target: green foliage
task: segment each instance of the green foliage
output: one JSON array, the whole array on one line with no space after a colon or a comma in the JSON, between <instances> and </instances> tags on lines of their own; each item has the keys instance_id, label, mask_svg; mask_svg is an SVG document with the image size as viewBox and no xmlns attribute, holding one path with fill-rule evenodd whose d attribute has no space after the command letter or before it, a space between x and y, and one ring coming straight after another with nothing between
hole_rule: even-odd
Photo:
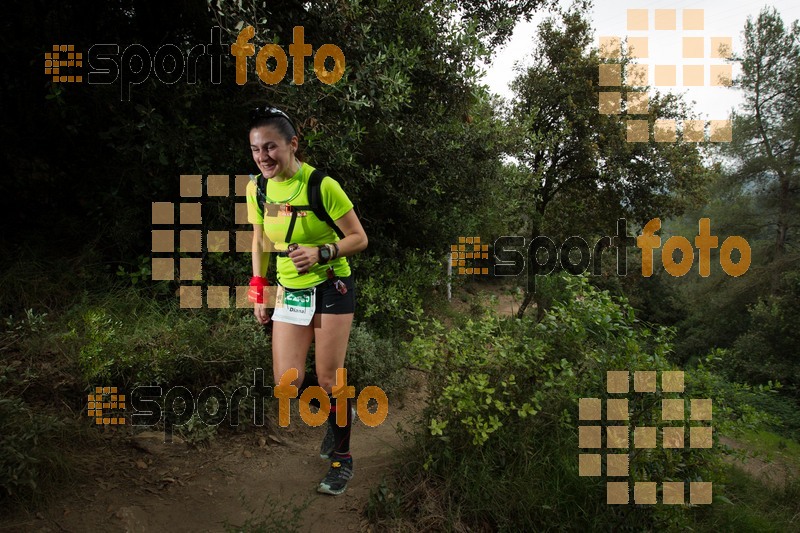
<instances>
[{"instance_id":1,"label":"green foliage","mask_svg":"<svg viewBox=\"0 0 800 533\"><path fill-rule=\"evenodd\" d=\"M16 2L12 12L37 24L35 32L12 31L7 37L14 47L44 53L48 36L62 27L73 27L85 48L96 42L142 45L152 51L169 42L186 51L208 41L210 26L221 26L223 44L233 43L244 25L254 25L256 50L271 42L286 47L293 39L293 27L303 26L306 41L317 51L324 42L338 45L347 58L342 80L330 86L317 80L312 59L305 59L304 84L294 84L290 75L282 83L267 86L257 79L254 57L248 60L248 84L235 84L235 58L227 52L220 56L222 83L210 83L210 67L204 59L197 62L197 83L162 84L151 71L148 81L133 86L130 100L121 99L120 83L82 87L54 84L42 78L43 90L33 94L16 80L3 80L3 93L12 95L0 134L10 154L10 179L0 184L1 209L19 230L3 236L12 243L28 242L59 253L90 241L103 262L113 265L109 274L137 284L148 275L140 254L150 246L152 201L179 202L179 175L242 174L255 170L247 147L246 116L255 103L271 102L287 110L299 126L306 159L338 179L355 202L375 251L398 260L409 249L439 250L456 235L471 234L493 207L485 201L487 189L495 188L501 167L498 157L504 134L494 102L480 81L476 60L489 58L488 42L499 43L507 38L517 16L527 17L545 1L459 2L321 0L317 2L191 2L186 5L165 7L154 20L151 10L137 10L113 3L89 10L67 9L42 18L35 7ZM233 229L234 196L222 199L203 199L203 222L208 228ZM60 144L44 153L32 143L44 122ZM25 206L33 205L44 211L59 210L59 224L50 224ZM226 265L216 264L212 277L234 277ZM12 68L25 70L29 65L16 59Z\"/></svg>"},{"instance_id":2,"label":"green foliage","mask_svg":"<svg viewBox=\"0 0 800 533\"><path fill-rule=\"evenodd\" d=\"M417 251L408 251L399 260L387 259L377 255L353 257L354 268L357 278L357 300L358 310L355 316L380 332L396 332L405 329L403 325L412 317L422 312L424 305L428 303L433 288L437 285L443 284L445 276L444 265L431 253L421 253Z\"/></svg>"},{"instance_id":3,"label":"green foliage","mask_svg":"<svg viewBox=\"0 0 800 533\"><path fill-rule=\"evenodd\" d=\"M125 348L124 343L119 334L122 325L122 321L112 319L104 309L87 310L83 315L83 320L85 344L79 349L79 363L83 369L85 375L90 381L94 379L109 379L111 374L109 368L122 357L121 351ZM67 338L77 338L77 333L74 327Z\"/></svg>"},{"instance_id":4,"label":"green foliage","mask_svg":"<svg viewBox=\"0 0 800 533\"><path fill-rule=\"evenodd\" d=\"M754 394L747 398L747 402L756 408L773 416L773 421L770 422L769 429L785 438L800 442L800 404L797 399L783 394Z\"/></svg>"},{"instance_id":5,"label":"green foliage","mask_svg":"<svg viewBox=\"0 0 800 533\"><path fill-rule=\"evenodd\" d=\"M679 213L701 193L706 172L697 145L689 143L628 143L625 125L614 116L598 113L598 73L601 61L597 50L592 48L593 39L586 2L576 2L573 6L544 21L538 28L534 64L519 68L513 87L515 95L508 114L508 127L513 133L508 153L517 159L529 178L509 196L519 195L527 201L524 216L529 220L524 230L536 238L543 229L560 236L604 232L609 223L623 217L642 224L655 216L664 217ZM686 105L674 96L651 92L649 120L664 118L677 119L691 118ZM634 88L623 86L623 97ZM630 58L622 57L623 66L631 62Z\"/></svg>"},{"instance_id":6,"label":"green foliage","mask_svg":"<svg viewBox=\"0 0 800 533\"><path fill-rule=\"evenodd\" d=\"M528 175L523 182L510 173L509 190L505 196L518 197L523 201L516 230L532 239L545 235L559 242L572 235L606 235L618 219L623 218L641 226L655 216L664 217L678 215L704 194L704 183L710 171L703 164L701 148L695 143L628 142L626 127L616 116L598 112L598 102L603 89L599 84L598 73L604 63L612 62L622 69L634 61L627 55L609 61L601 60L599 52L592 44L594 39L588 18L589 2L577 0L571 7L562 9L539 25L535 41L534 64L517 67L518 75L512 83L514 95L506 114L508 137L506 152L518 161L519 172ZM649 90L648 124L660 119L685 120L694 116L680 97ZM518 312L521 317L532 300L536 301L540 314L547 304L530 283ZM621 93L623 102L635 88L623 84ZM535 263L528 262L528 277L536 273Z\"/></svg>"},{"instance_id":7,"label":"green foliage","mask_svg":"<svg viewBox=\"0 0 800 533\"><path fill-rule=\"evenodd\" d=\"M796 281L797 249L792 245L800 222L798 205L798 147L800 143L800 119L797 88L800 69L800 23L785 24L774 8L766 7L755 17L748 18L743 34L743 51L734 60L741 62L742 69L734 84L743 92L744 104L733 113L733 142L720 144L719 177L713 182L714 198L702 209L702 216L710 217L720 235L739 235L747 240L752 250L752 265L744 276L735 279L718 275L686 282L682 290L689 305L686 319L680 325L682 341L678 348L682 360L701 355L713 347L730 348L727 366L721 370L751 383L763 383L770 380L783 382L786 391L796 397L800 367L794 354L798 311L791 298L797 299ZM696 227L696 216L688 222Z\"/></svg>"},{"instance_id":8,"label":"green foliage","mask_svg":"<svg viewBox=\"0 0 800 533\"><path fill-rule=\"evenodd\" d=\"M375 524L378 520L393 519L399 518L402 514L401 509L402 495L393 491L388 480L384 477L379 485L374 489L370 489L370 494L369 499L366 505L365 512L371 523Z\"/></svg>"},{"instance_id":9,"label":"green foliage","mask_svg":"<svg viewBox=\"0 0 800 533\"><path fill-rule=\"evenodd\" d=\"M681 508L639 507L624 510L605 505L605 486L599 478L579 477L577 469L577 408L580 398L610 398L606 390L606 370L672 370L668 360L673 332L665 328L647 328L637 321L629 304L591 286L584 276L561 276L553 304L542 320L504 319L488 312L478 321L468 321L465 327L447 330L435 321L417 323L416 337L407 344L413 361L429 373L431 398L423 416L428 435L419 436L406 476L418 483L420 477L446 497L452 520L464 522L466 528L480 523L499 530L544 530L566 524L576 528L634 528L642 524L681 527L687 521ZM721 481L721 455L719 449L686 449L637 449L629 454L631 479L641 481ZM686 370L686 398L713 398L715 426L725 430L758 426L773 419L748 406L738 390L701 365L697 370ZM673 424L661 420L661 399L675 397L658 389L655 393L630 392L621 396L628 400L630 420L622 425L655 427ZM406 501L405 508L422 505L417 501ZM687 436L691 423L683 423ZM597 422L614 426L621 422ZM740 388L750 394L752 388Z\"/></svg>"},{"instance_id":10,"label":"green foliage","mask_svg":"<svg viewBox=\"0 0 800 533\"><path fill-rule=\"evenodd\" d=\"M4 328L0 334L0 349L6 349L17 346L22 340L38 334L44 329L47 313L38 313L32 309L26 309L23 316L18 318L13 315L8 316L4 321Z\"/></svg>"},{"instance_id":11,"label":"green foliage","mask_svg":"<svg viewBox=\"0 0 800 533\"><path fill-rule=\"evenodd\" d=\"M197 413L194 413L186 423L176 427L178 433L184 441L191 445L196 446L200 444L209 442L216 435L218 426L207 424L201 419ZM213 407L209 410L213 412Z\"/></svg>"},{"instance_id":12,"label":"green foliage","mask_svg":"<svg viewBox=\"0 0 800 533\"><path fill-rule=\"evenodd\" d=\"M732 495L730 500L696 508L689 516L689 525L694 531L714 533L721 531L753 531L782 533L795 531L797 517L800 512L800 480L796 479L781 486L768 485L750 475L738 466L730 465L724 469L726 491Z\"/></svg>"},{"instance_id":13,"label":"green foliage","mask_svg":"<svg viewBox=\"0 0 800 533\"><path fill-rule=\"evenodd\" d=\"M137 288L150 293L155 297L164 297L170 294L170 287L171 283L167 281L154 281L152 274L152 257L140 255L132 266L128 268L122 265L118 265L116 273L117 278L122 281L123 285ZM209 279L209 272L216 273L218 269L212 267L212 258L216 258L219 254L211 254L204 263L204 276ZM213 283L213 279L208 281Z\"/></svg>"},{"instance_id":14,"label":"green foliage","mask_svg":"<svg viewBox=\"0 0 800 533\"><path fill-rule=\"evenodd\" d=\"M488 16L461 11L457 2L422 2L418 0L358 2L328 0L305 5L263 6L248 2L213 6L216 18L234 39L243 21L256 27L256 47L272 41L285 43L291 40L291 28L302 19L307 41L337 43L346 58L345 74L339 82L328 86L317 81L309 60L303 85L287 83L271 87L267 94L253 92L252 98L266 98L286 108L300 123L307 160L338 179L356 204L374 251L399 260L407 249L441 250L444 243L475 226L489 208L483 194L500 169L498 157L503 132L487 91L479 85L475 60L488 54L480 39L489 36L477 27ZM512 6L516 13L534 7L537 2L526 2L527 6Z\"/></svg>"},{"instance_id":15,"label":"green foliage","mask_svg":"<svg viewBox=\"0 0 800 533\"><path fill-rule=\"evenodd\" d=\"M129 289L115 293L92 305L76 310L77 317L68 320L69 329L62 337L63 348L75 357L88 383L113 383L121 385L159 383L181 384L212 381L228 375L243 367L250 368L269 366L270 344L261 327L257 326L251 315L236 309L192 311L178 308L175 302L168 306L162 306L142 296L134 290Z\"/></svg>"},{"instance_id":16,"label":"green foliage","mask_svg":"<svg viewBox=\"0 0 800 533\"><path fill-rule=\"evenodd\" d=\"M800 95L797 89L800 82L800 24L796 20L788 29L775 8L764 7L755 20L749 17L744 29L744 49L741 57L735 58L741 61L742 71L735 84L743 90L745 101L742 110L734 114L733 142L725 149L735 157L736 168L734 174L740 184L749 186L750 193L767 212L767 220L777 232L772 234L774 246L769 252L770 260L782 261L798 225L798 186L800 182L800 166L797 155L800 144Z\"/></svg>"},{"instance_id":17,"label":"green foliage","mask_svg":"<svg viewBox=\"0 0 800 533\"><path fill-rule=\"evenodd\" d=\"M800 322L800 271L794 271L784 276L778 293L764 297L750 309L750 326L736 339L729 363L729 372L734 375L740 375L755 383L763 383L767 381L776 381L782 383L794 397L800 397L800 363L797 359L797 347L800 343L800 333L797 326Z\"/></svg>"},{"instance_id":18,"label":"green foliage","mask_svg":"<svg viewBox=\"0 0 800 533\"><path fill-rule=\"evenodd\" d=\"M408 360L407 356L398 343L389 337L383 336L370 329L364 324L356 324L352 327L348 346L346 364L348 371L348 383L356 387L357 392L367 386L378 386L388 394L402 394L404 388L408 382L406 371Z\"/></svg>"},{"instance_id":19,"label":"green foliage","mask_svg":"<svg viewBox=\"0 0 800 533\"><path fill-rule=\"evenodd\" d=\"M748 306L756 302L759 296L769 290L770 276L762 269L765 250L758 232L746 228L758 215L741 204L750 204L748 199L743 199L732 190L724 177L719 176L709 185L720 194L708 205L688 211L681 219L669 221L670 234L682 236L691 240L697 236L699 218L710 218L712 234L718 235L721 244L730 235L739 235L748 240L752 250L753 265L745 275L737 278L730 277L719 268L719 249L712 250L710 257L711 271L709 277L700 277L695 269L681 278L664 278L663 285L669 287L673 299L683 303L682 314L676 324L680 334L676 340L676 359L683 363L703 356L714 348L730 348L736 339L748 326Z\"/></svg>"},{"instance_id":20,"label":"green foliage","mask_svg":"<svg viewBox=\"0 0 800 533\"><path fill-rule=\"evenodd\" d=\"M108 269L99 263L99 255L93 243L85 243L83 247L72 250L67 254L54 257L52 248L32 248L26 245L17 247L9 247L0 259L0 316L18 315L28 309L34 309L40 314L69 308L84 291L108 289L111 277L107 275ZM59 264L59 268L53 268L52 263L55 259Z\"/></svg>"},{"instance_id":21,"label":"green foliage","mask_svg":"<svg viewBox=\"0 0 800 533\"><path fill-rule=\"evenodd\" d=\"M748 452L757 457L762 457L766 461L775 464L776 470L787 466L787 473L791 476L792 472L800 472L800 442L790 439L768 430L744 430L736 439L746 445Z\"/></svg>"},{"instance_id":22,"label":"green foliage","mask_svg":"<svg viewBox=\"0 0 800 533\"><path fill-rule=\"evenodd\" d=\"M61 479L71 470L60 455L59 445L56 440L65 428L64 422L56 417L35 412L19 398L13 398L0 394L0 425L3 429L0 435L0 503L5 503L8 498L20 502L30 502L41 496L44 489L51 486L52 481ZM0 376L0 386L6 380Z\"/></svg>"},{"instance_id":23,"label":"green foliage","mask_svg":"<svg viewBox=\"0 0 800 533\"><path fill-rule=\"evenodd\" d=\"M725 434L732 435L745 430L754 430L770 424L780 423L778 419L758 407L758 399L768 398L777 392L777 386L770 384L755 386L744 383L738 383L728 379L721 369L729 364L726 350L717 349L701 360L686 374L687 388L691 386L694 397L712 398L714 411L713 418L715 428Z\"/></svg>"}]
</instances>

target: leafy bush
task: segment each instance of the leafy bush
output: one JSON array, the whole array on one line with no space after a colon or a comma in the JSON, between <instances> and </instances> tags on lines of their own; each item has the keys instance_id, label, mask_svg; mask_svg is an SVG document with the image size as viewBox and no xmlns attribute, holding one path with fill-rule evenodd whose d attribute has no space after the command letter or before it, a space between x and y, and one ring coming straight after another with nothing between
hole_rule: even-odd
<instances>
[{"instance_id":1,"label":"leafy bush","mask_svg":"<svg viewBox=\"0 0 800 533\"><path fill-rule=\"evenodd\" d=\"M695 375L701 372L707 375L707 379L715 381L714 388L720 392L720 405L731 405L740 410L739 417L744 420L754 419L754 413L758 413L759 418L756 424L751 424L750 430L764 422L771 431L800 442L800 411L798 401L795 397L783 393L781 384L770 381L762 385L732 383L725 377L730 375L733 360L740 356L734 350L716 349L699 364Z\"/></svg>"},{"instance_id":2,"label":"leafy bush","mask_svg":"<svg viewBox=\"0 0 800 533\"><path fill-rule=\"evenodd\" d=\"M357 302L356 319L364 322L374 330L383 333L396 333L404 330L408 320L421 312L423 305L430 296L433 288L444 280L444 270L440 262L429 253L408 252L399 260L386 260L378 256L366 256L354 258L354 268L357 278Z\"/></svg>"},{"instance_id":3,"label":"leafy bush","mask_svg":"<svg viewBox=\"0 0 800 533\"><path fill-rule=\"evenodd\" d=\"M662 328L650 329L638 323L629 304L591 286L585 277L564 276L552 286L563 286L543 320L502 318L487 312L480 321L468 321L466 327L447 331L435 321L416 321L417 335L408 345L412 361L429 371L432 396L423 416L429 431L420 437L406 466L406 479L423 479L445 496L448 522L461 521L468 527L485 527L502 530L560 529L565 524L580 529L615 529L658 525L679 528L686 518L680 507L662 506L606 506L605 478L578 476L578 406L580 398L608 399L605 372L615 370L674 370L666 358L671 348L672 329ZM630 479L637 481L720 481L721 458L718 449L688 449L630 449ZM706 368L687 372L685 397L712 398L715 403L714 425L759 424L766 417L720 395L728 392ZM677 396L660 390L654 393L629 393L612 397L628 399L630 421L597 422L593 424L656 427L677 424L661 420L661 399ZM407 497L408 508L424 504ZM688 439L690 423L686 420L683 427Z\"/></svg>"},{"instance_id":4,"label":"leafy bush","mask_svg":"<svg viewBox=\"0 0 800 533\"><path fill-rule=\"evenodd\" d=\"M47 313L38 313L32 309L26 309L23 317L18 318L13 315L8 316L4 321L4 328L0 335L0 349L5 349L18 348L25 339L38 334L44 329Z\"/></svg>"},{"instance_id":5,"label":"leafy bush","mask_svg":"<svg viewBox=\"0 0 800 533\"><path fill-rule=\"evenodd\" d=\"M371 330L365 324L356 324L352 329L348 347L346 364L348 371L348 383L356 387L357 392L367 386L378 386L388 394L395 392L401 392L407 381L405 370L408 363L408 359L401 347L390 339L379 335Z\"/></svg>"},{"instance_id":6,"label":"leafy bush","mask_svg":"<svg viewBox=\"0 0 800 533\"><path fill-rule=\"evenodd\" d=\"M746 401L755 408L770 414L775 418L768 423L769 429L774 432L785 437L790 438L797 442L800 442L800 403L794 398L779 394L774 389L772 394L761 394L753 393L748 395Z\"/></svg>"},{"instance_id":7,"label":"leafy bush","mask_svg":"<svg viewBox=\"0 0 800 533\"><path fill-rule=\"evenodd\" d=\"M229 376L241 368L269 367L271 363L269 339L251 315L239 309L205 310L199 312L177 308L177 304L160 305L140 295L136 290L130 289L76 311L78 316L69 321L69 330L61 340L79 363L85 380L89 383L101 382L122 385L160 383L183 384L199 383L205 385Z\"/></svg>"},{"instance_id":8,"label":"leafy bush","mask_svg":"<svg viewBox=\"0 0 800 533\"><path fill-rule=\"evenodd\" d=\"M800 272L790 272L783 276L779 292L763 298L750 308L750 324L747 330L738 337L730 354L728 370L730 376L738 376L752 383L781 382L792 395L800 399L800 363L796 358L797 347L800 343L800 331L797 326L800 322Z\"/></svg>"},{"instance_id":9,"label":"leafy bush","mask_svg":"<svg viewBox=\"0 0 800 533\"><path fill-rule=\"evenodd\" d=\"M3 429L0 435L0 503L9 498L19 501L30 501L35 499L46 484L50 481L64 476L69 469L60 455L58 445L53 439L64 430L64 423L56 417L34 413L20 398L10 398L0 395L0 425Z\"/></svg>"}]
</instances>

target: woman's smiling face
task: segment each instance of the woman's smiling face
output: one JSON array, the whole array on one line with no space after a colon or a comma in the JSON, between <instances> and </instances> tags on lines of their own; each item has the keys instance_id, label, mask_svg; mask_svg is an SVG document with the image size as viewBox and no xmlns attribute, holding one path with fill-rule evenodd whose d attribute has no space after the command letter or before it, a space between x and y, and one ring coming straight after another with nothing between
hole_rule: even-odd
<instances>
[{"instance_id":1,"label":"woman's smiling face","mask_svg":"<svg viewBox=\"0 0 800 533\"><path fill-rule=\"evenodd\" d=\"M293 174L294 153L298 145L297 137L293 137L289 143L273 126L260 126L251 130L249 135L252 154L254 160L262 174L266 179L276 178L280 181L291 178Z\"/></svg>"}]
</instances>

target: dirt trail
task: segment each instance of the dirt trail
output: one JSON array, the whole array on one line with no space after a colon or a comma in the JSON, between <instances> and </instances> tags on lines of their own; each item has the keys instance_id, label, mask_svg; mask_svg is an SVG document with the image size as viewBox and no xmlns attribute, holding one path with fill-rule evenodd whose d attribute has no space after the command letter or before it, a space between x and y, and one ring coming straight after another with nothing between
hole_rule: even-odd
<instances>
[{"instance_id":1,"label":"dirt trail","mask_svg":"<svg viewBox=\"0 0 800 533\"><path fill-rule=\"evenodd\" d=\"M470 307L473 302L479 302L484 306L488 306L492 297L496 297L496 304L494 308L500 316L515 316L520 306L522 299L522 294L509 290L507 286L501 285L488 285L478 290L466 290L454 291L453 297L450 304L455 310L465 314L470 314ZM534 309L534 304L532 304L530 309Z\"/></svg>"},{"instance_id":2,"label":"dirt trail","mask_svg":"<svg viewBox=\"0 0 800 533\"><path fill-rule=\"evenodd\" d=\"M755 456L756 457L748 457L746 461L730 457L725 460L734 465L742 470L752 477L759 480L767 486L778 489L784 488L788 482L800 476L798 469L787 461L778 457L773 460L769 461L764 458ZM747 445L734 439L724 436L720 436L720 443L734 449L750 452L753 451Z\"/></svg>"},{"instance_id":3,"label":"dirt trail","mask_svg":"<svg viewBox=\"0 0 800 533\"><path fill-rule=\"evenodd\" d=\"M376 428L368 427L360 421L355 421L351 443L355 475L345 494L335 497L316 493L316 488L330 464L317 455L325 427L309 428L294 413L289 428L277 428L275 437L284 443L279 445L262 428L252 429L242 435L219 436L209 448L195 449L182 444L163 444L163 438L133 439L125 429L110 432L97 450L87 450L85 467L89 480L76 485L46 510L33 516L0 519L0 531L72 532L99 531L138 533L152 531L188 532L225 532L225 525L268 524L279 530L292 530L292 524L299 524L298 531L366 531L368 525L362 514L370 493L389 472L395 453L402 444L398 426L410 429L423 404L424 394L420 376L415 375L403 402L389 400L389 414L385 422ZM293 508L309 505L298 513L299 521L293 520Z\"/></svg>"},{"instance_id":4,"label":"dirt trail","mask_svg":"<svg viewBox=\"0 0 800 533\"><path fill-rule=\"evenodd\" d=\"M316 532L372 530L363 515L371 491L380 486L382 479L389 474L394 455L402 444L398 426L411 431L424 403L426 394L423 375L412 372L410 385L403 401L389 399L389 416L381 426L371 428L356 420L350 447L354 457L355 476L344 495L333 497L316 493L316 486L327 471L328 463L318 457L319 445L325 429L307 427L294 412L290 428L277 428L273 439L265 428L251 429L240 435L222 434L210 447L197 449L182 444L164 445L161 438L133 440L130 428L108 431L95 449L86 450L83 479L44 511L26 517L0 517L0 531L71 532L98 531L139 533L153 531L188 532L223 532L227 526L268 526L263 530ZM751 459L744 467L749 474L772 485L784 483L788 472L779 465ZM497 311L504 316L514 315L520 300L500 288L492 287L473 297L485 302L492 294L497 297ZM470 298L454 298L451 305L457 310L468 313ZM737 448L738 442L722 437L724 443Z\"/></svg>"}]
</instances>

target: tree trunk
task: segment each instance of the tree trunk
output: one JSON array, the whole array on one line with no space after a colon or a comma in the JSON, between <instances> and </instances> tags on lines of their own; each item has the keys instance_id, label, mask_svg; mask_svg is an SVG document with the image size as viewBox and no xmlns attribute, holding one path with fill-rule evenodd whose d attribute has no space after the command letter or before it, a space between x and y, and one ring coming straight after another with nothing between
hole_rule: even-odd
<instances>
[{"instance_id":1,"label":"tree trunk","mask_svg":"<svg viewBox=\"0 0 800 533\"><path fill-rule=\"evenodd\" d=\"M783 258L785 254L786 240L789 229L789 221L790 189L788 175L782 172L779 175L780 184L779 191L779 206L773 262L777 265ZM772 268L771 285L771 290L774 295L779 291L781 276L784 267Z\"/></svg>"},{"instance_id":2,"label":"tree trunk","mask_svg":"<svg viewBox=\"0 0 800 533\"><path fill-rule=\"evenodd\" d=\"M780 187L779 210L775 251L775 259L779 260L785 253L786 238L789 228L790 185L787 173L781 173L780 178Z\"/></svg>"},{"instance_id":3,"label":"tree trunk","mask_svg":"<svg viewBox=\"0 0 800 533\"><path fill-rule=\"evenodd\" d=\"M538 271L538 265L534 257L534 261L528 261L528 273L529 279L525 289L524 297L516 316L521 319L530 303L533 301L537 304L537 320L543 319L543 310L537 298L535 287L535 277ZM528 245L528 251L533 241L538 236L546 207L546 202L543 202L536 206L531 233L531 239ZM534 276L534 283L530 284L530 276ZM533 290L530 289L533 284Z\"/></svg>"},{"instance_id":4,"label":"tree trunk","mask_svg":"<svg viewBox=\"0 0 800 533\"><path fill-rule=\"evenodd\" d=\"M523 300L517 312L517 318L522 318L525 311L533 298L533 293L528 291L527 287L526 289Z\"/></svg>"}]
</instances>

